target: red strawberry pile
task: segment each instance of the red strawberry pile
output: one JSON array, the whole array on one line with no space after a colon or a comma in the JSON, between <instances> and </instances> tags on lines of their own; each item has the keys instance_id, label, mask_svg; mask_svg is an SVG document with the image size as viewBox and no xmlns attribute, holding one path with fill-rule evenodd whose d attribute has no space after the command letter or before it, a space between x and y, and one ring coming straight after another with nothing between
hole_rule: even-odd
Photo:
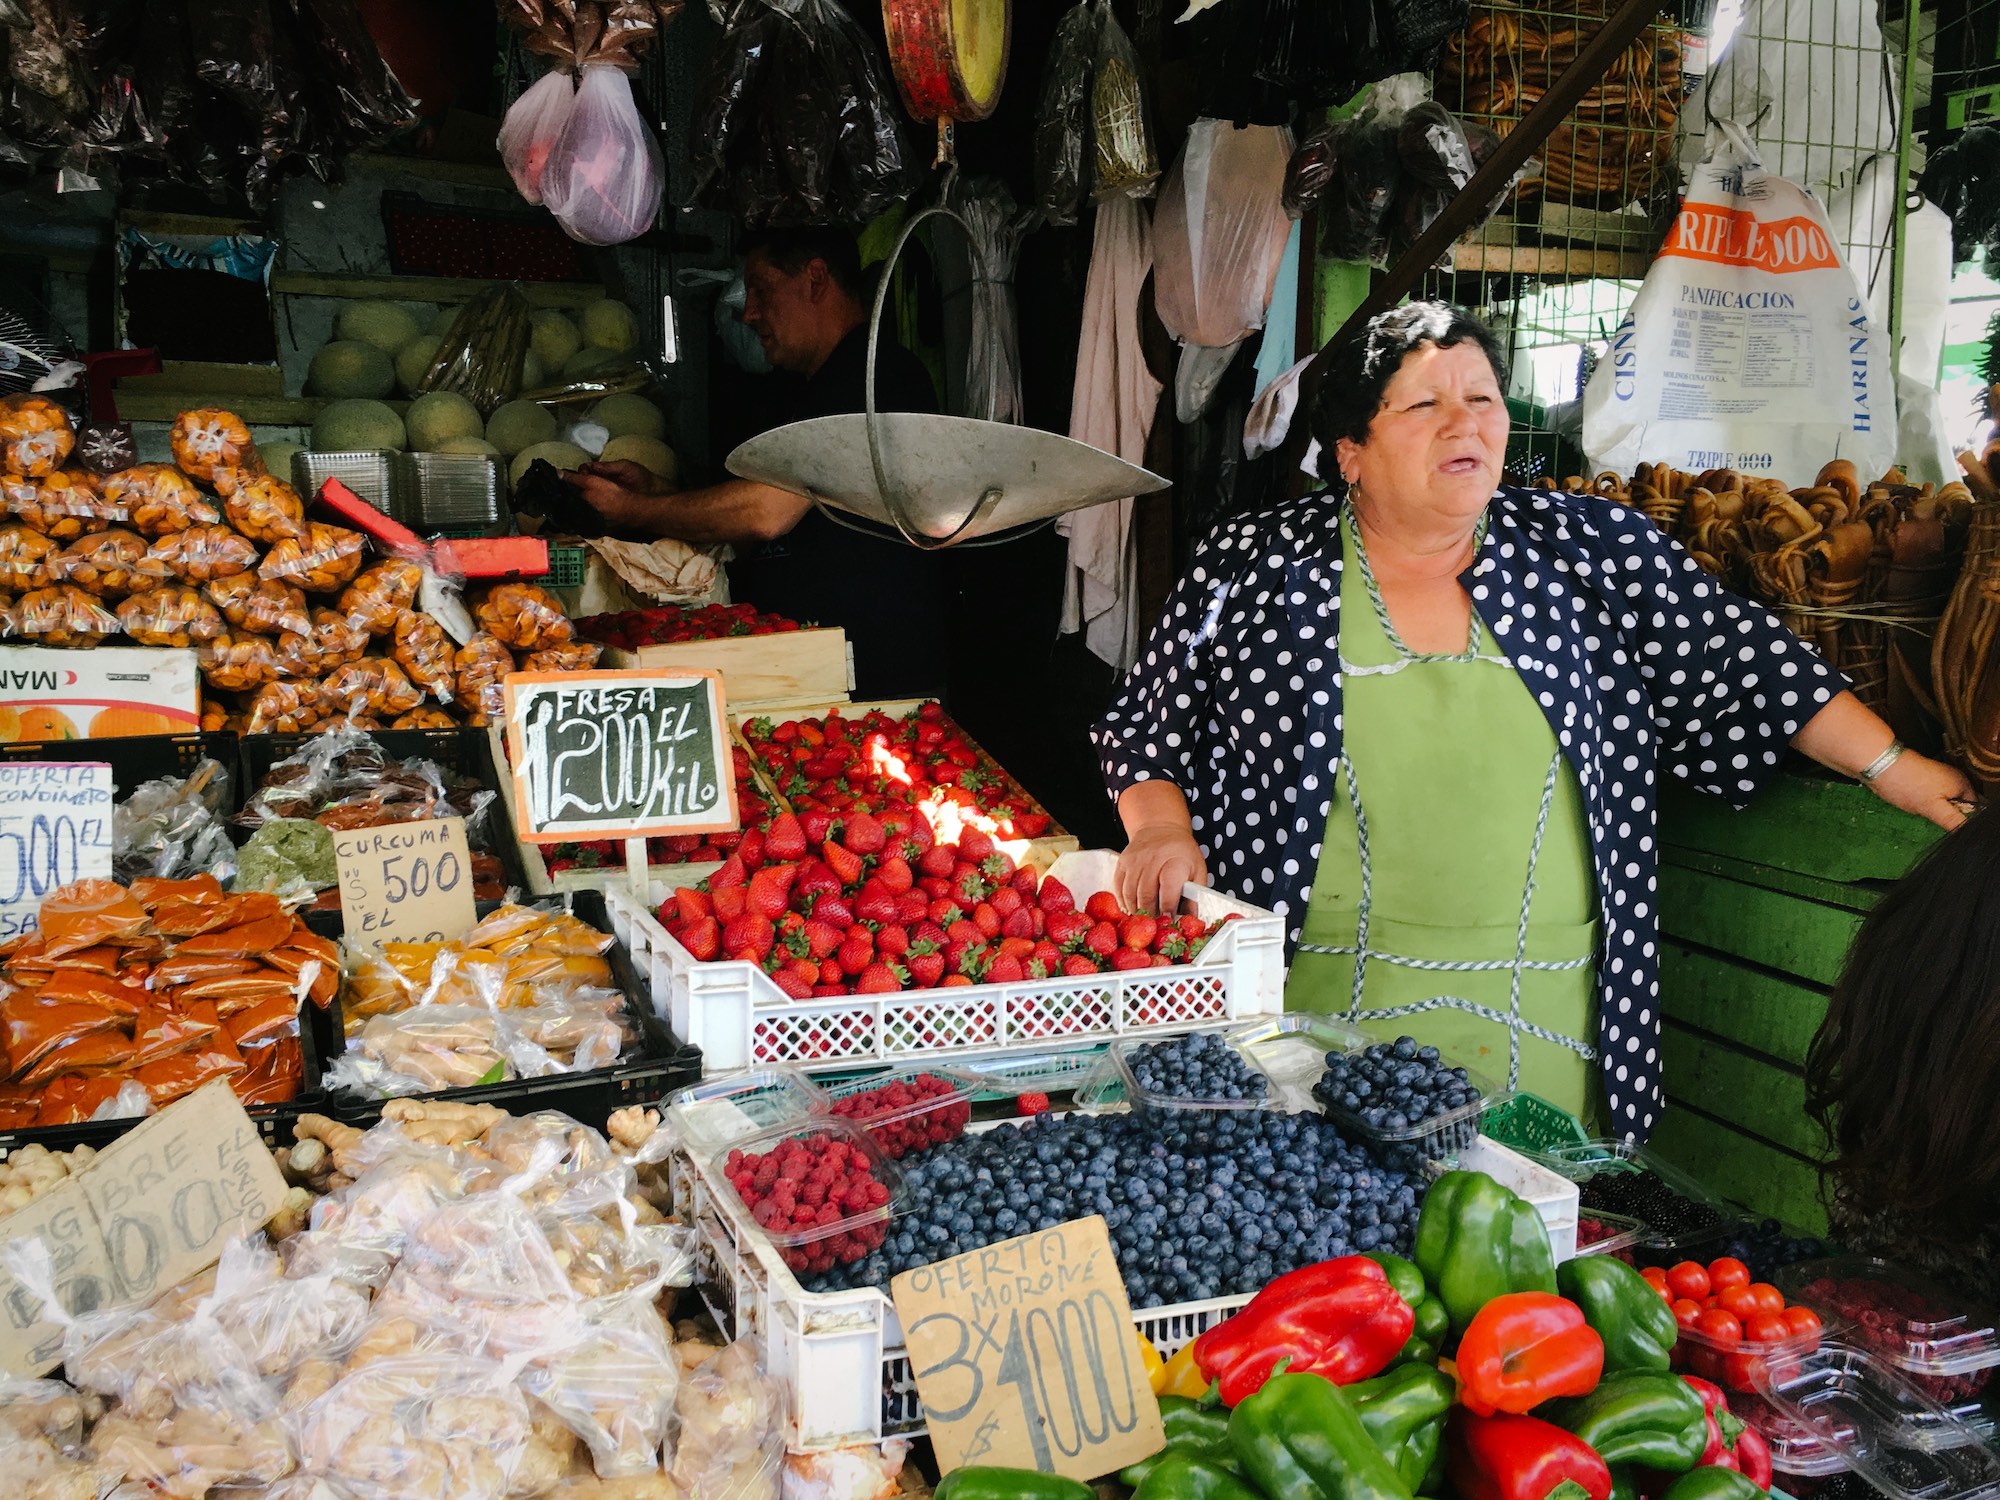
<instances>
[{"instance_id":1,"label":"red strawberry pile","mask_svg":"<svg viewBox=\"0 0 2000 1500\"><path fill-rule=\"evenodd\" d=\"M933 702L901 720L872 709L855 721L835 712L823 718L754 719L742 731L774 785L795 811L872 812L939 799L992 819L1003 839L1037 838L1049 829L1051 819Z\"/></svg>"},{"instance_id":2,"label":"red strawberry pile","mask_svg":"<svg viewBox=\"0 0 2000 1500\"><path fill-rule=\"evenodd\" d=\"M892 1160L955 1139L963 1133L971 1119L970 1103L954 1083L928 1072L835 1099L832 1113L849 1119L865 1129L876 1146Z\"/></svg>"},{"instance_id":3,"label":"red strawberry pile","mask_svg":"<svg viewBox=\"0 0 2000 1500\"><path fill-rule=\"evenodd\" d=\"M749 1153L733 1148L725 1159L724 1172L758 1225L776 1236L797 1237L820 1233L822 1237L780 1249L786 1264L795 1272L826 1272L837 1263L853 1263L883 1245L888 1215L879 1213L890 1200L889 1188L874 1177L871 1159L849 1141L818 1133L787 1139L767 1153ZM834 1227L863 1215L874 1215L874 1220L828 1234Z\"/></svg>"},{"instance_id":4,"label":"red strawberry pile","mask_svg":"<svg viewBox=\"0 0 2000 1500\"><path fill-rule=\"evenodd\" d=\"M718 863L739 846L744 835L739 830L699 835L675 835L648 839L648 865ZM616 839L554 844L545 854L550 874L572 869L624 868L624 844ZM731 747L741 821L747 829L767 825L774 809L753 778L748 754L740 747Z\"/></svg>"},{"instance_id":5,"label":"red strawberry pile","mask_svg":"<svg viewBox=\"0 0 2000 1500\"><path fill-rule=\"evenodd\" d=\"M665 606L596 615L575 622L575 631L581 639L620 649L635 650L645 646L789 632L801 629L799 622L757 610L753 604L742 603L729 605L709 604L694 608Z\"/></svg>"},{"instance_id":6,"label":"red strawberry pile","mask_svg":"<svg viewBox=\"0 0 2000 1500\"><path fill-rule=\"evenodd\" d=\"M878 813L780 813L765 830L751 830L713 876L662 904L659 920L694 959L755 962L790 997L801 999L1085 975L1188 963L1217 928L1194 916L1157 918L1125 912L1108 891L1091 895L1081 909L1062 882L1016 865L981 831L966 829L956 844L939 844L928 821L912 808L890 807Z\"/></svg>"}]
</instances>

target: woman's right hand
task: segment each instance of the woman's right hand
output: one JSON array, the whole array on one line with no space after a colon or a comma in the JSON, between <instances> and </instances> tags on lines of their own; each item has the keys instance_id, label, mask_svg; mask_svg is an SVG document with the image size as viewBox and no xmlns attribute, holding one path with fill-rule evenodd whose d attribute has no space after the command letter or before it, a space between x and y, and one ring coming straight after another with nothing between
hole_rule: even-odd
<instances>
[{"instance_id":1,"label":"woman's right hand","mask_svg":"<svg viewBox=\"0 0 2000 1500\"><path fill-rule=\"evenodd\" d=\"M1189 827L1157 824L1138 829L1130 834L1127 847L1118 858L1114 889L1119 902L1129 911L1166 915L1179 912L1185 884L1207 884L1205 859Z\"/></svg>"}]
</instances>

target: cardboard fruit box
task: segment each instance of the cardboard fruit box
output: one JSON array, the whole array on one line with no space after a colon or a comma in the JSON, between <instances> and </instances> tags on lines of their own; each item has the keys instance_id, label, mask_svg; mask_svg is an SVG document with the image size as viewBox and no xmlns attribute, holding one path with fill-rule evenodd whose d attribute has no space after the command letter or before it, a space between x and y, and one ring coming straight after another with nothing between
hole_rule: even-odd
<instances>
[{"instance_id":1,"label":"cardboard fruit box","mask_svg":"<svg viewBox=\"0 0 2000 1500\"><path fill-rule=\"evenodd\" d=\"M0 649L0 742L45 742L76 739L190 733L200 730L200 712L196 652L186 649L106 645L87 650L13 644Z\"/></svg>"},{"instance_id":2,"label":"cardboard fruit box","mask_svg":"<svg viewBox=\"0 0 2000 1500\"><path fill-rule=\"evenodd\" d=\"M811 627L790 631L645 646L630 650L607 646L602 659L603 667L620 669L685 668L716 670L724 676L725 702L733 709L769 704L829 702L846 697L851 687L850 650L843 631L836 627Z\"/></svg>"}]
</instances>

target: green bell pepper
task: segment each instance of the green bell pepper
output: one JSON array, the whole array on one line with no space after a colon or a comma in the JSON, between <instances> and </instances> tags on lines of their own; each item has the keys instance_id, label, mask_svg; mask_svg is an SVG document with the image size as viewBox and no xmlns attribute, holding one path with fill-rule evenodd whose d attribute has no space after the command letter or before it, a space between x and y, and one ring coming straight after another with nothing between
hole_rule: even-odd
<instances>
[{"instance_id":1,"label":"green bell pepper","mask_svg":"<svg viewBox=\"0 0 2000 1500\"><path fill-rule=\"evenodd\" d=\"M1612 1470L1613 1486L1611 1500L1639 1500L1639 1494L1635 1480L1630 1470L1622 1469Z\"/></svg>"},{"instance_id":2,"label":"green bell pepper","mask_svg":"<svg viewBox=\"0 0 2000 1500\"><path fill-rule=\"evenodd\" d=\"M1172 1454L1183 1454L1240 1474L1228 1436L1229 1410L1216 1405L1174 1396L1161 1396L1157 1400L1166 1436L1165 1446L1157 1453L1121 1471L1120 1480L1136 1490L1156 1467Z\"/></svg>"},{"instance_id":3,"label":"green bell pepper","mask_svg":"<svg viewBox=\"0 0 2000 1500\"><path fill-rule=\"evenodd\" d=\"M1182 1452L1170 1452L1147 1475L1135 1491L1133 1500L1264 1500L1234 1471Z\"/></svg>"},{"instance_id":4,"label":"green bell pepper","mask_svg":"<svg viewBox=\"0 0 2000 1500\"><path fill-rule=\"evenodd\" d=\"M968 1466L952 1470L942 1477L934 1493L934 1500L1096 1500L1095 1490L1079 1481L1034 1470L994 1466Z\"/></svg>"},{"instance_id":5,"label":"green bell pepper","mask_svg":"<svg viewBox=\"0 0 2000 1500\"><path fill-rule=\"evenodd\" d=\"M1645 1372L1605 1378L1589 1396L1546 1403L1537 1413L1584 1440L1610 1465L1636 1464L1669 1473L1684 1473L1698 1463L1707 1446L1707 1418L1700 1396L1677 1375Z\"/></svg>"},{"instance_id":6,"label":"green bell pepper","mask_svg":"<svg viewBox=\"0 0 2000 1500\"><path fill-rule=\"evenodd\" d=\"M1572 1258L1556 1270L1560 1293L1580 1307L1589 1326L1599 1334L1605 1346L1604 1377L1628 1373L1668 1371L1678 1334L1677 1322L1667 1301L1634 1269L1608 1255Z\"/></svg>"},{"instance_id":7,"label":"green bell pepper","mask_svg":"<svg viewBox=\"0 0 2000 1500\"><path fill-rule=\"evenodd\" d=\"M1551 1244L1536 1208L1484 1173L1453 1171L1442 1175L1428 1190L1415 1235L1412 1257L1449 1316L1451 1328L1461 1334L1476 1313L1497 1296L1526 1291L1557 1292Z\"/></svg>"},{"instance_id":8,"label":"green bell pepper","mask_svg":"<svg viewBox=\"0 0 2000 1500\"><path fill-rule=\"evenodd\" d=\"M1661 1500L1756 1500L1760 1495L1769 1500L1756 1484L1739 1471L1712 1466L1705 1466L1691 1471L1675 1482L1665 1493Z\"/></svg>"},{"instance_id":9,"label":"green bell pepper","mask_svg":"<svg viewBox=\"0 0 2000 1500\"><path fill-rule=\"evenodd\" d=\"M1387 1251L1374 1251L1365 1256L1383 1268L1392 1288L1411 1306L1415 1315L1415 1330L1397 1358L1398 1362L1420 1361L1432 1362L1442 1348L1450 1331L1450 1318L1442 1303L1431 1292L1420 1269L1411 1261Z\"/></svg>"},{"instance_id":10,"label":"green bell pepper","mask_svg":"<svg viewBox=\"0 0 2000 1500\"><path fill-rule=\"evenodd\" d=\"M1432 1366L1410 1362L1379 1377L1344 1388L1344 1393L1380 1453L1395 1467L1402 1480L1413 1492L1421 1488L1439 1458L1445 1422L1455 1397L1455 1383Z\"/></svg>"},{"instance_id":11,"label":"green bell pepper","mask_svg":"<svg viewBox=\"0 0 2000 1500\"><path fill-rule=\"evenodd\" d=\"M1376 1447L1351 1402L1339 1387L1318 1374L1279 1374L1233 1409L1229 1422L1230 1443L1248 1478L1271 1500L1411 1500L1411 1490Z\"/></svg>"}]
</instances>

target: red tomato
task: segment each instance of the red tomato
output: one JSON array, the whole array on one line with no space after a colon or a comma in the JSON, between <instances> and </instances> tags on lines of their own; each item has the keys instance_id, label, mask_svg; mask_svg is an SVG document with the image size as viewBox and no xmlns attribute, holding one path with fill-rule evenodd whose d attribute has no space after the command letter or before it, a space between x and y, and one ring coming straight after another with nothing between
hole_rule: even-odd
<instances>
[{"instance_id":1,"label":"red tomato","mask_svg":"<svg viewBox=\"0 0 2000 1500\"><path fill-rule=\"evenodd\" d=\"M1782 1313L1759 1311L1742 1320L1745 1341L1756 1343L1771 1343L1781 1341L1790 1336L1790 1330Z\"/></svg>"},{"instance_id":2,"label":"red tomato","mask_svg":"<svg viewBox=\"0 0 2000 1500\"><path fill-rule=\"evenodd\" d=\"M1668 1285L1667 1274L1664 1268L1654 1266L1644 1268L1641 1273L1643 1278L1666 1298L1670 1303L1675 1300Z\"/></svg>"},{"instance_id":3,"label":"red tomato","mask_svg":"<svg viewBox=\"0 0 2000 1500\"><path fill-rule=\"evenodd\" d=\"M1708 1280L1717 1294L1728 1287L1748 1285L1751 1279L1747 1266L1739 1259L1724 1257L1711 1262L1707 1269Z\"/></svg>"},{"instance_id":4,"label":"red tomato","mask_svg":"<svg viewBox=\"0 0 2000 1500\"><path fill-rule=\"evenodd\" d=\"M1732 1390L1750 1392L1766 1389L1770 1384L1767 1361L1763 1356L1734 1353L1721 1357L1722 1376L1719 1383Z\"/></svg>"},{"instance_id":5,"label":"red tomato","mask_svg":"<svg viewBox=\"0 0 2000 1500\"><path fill-rule=\"evenodd\" d=\"M1684 1261L1674 1265L1666 1273L1667 1284L1677 1298L1685 1298L1698 1301L1708 1296L1711 1288L1711 1280L1708 1274L1698 1262Z\"/></svg>"},{"instance_id":6,"label":"red tomato","mask_svg":"<svg viewBox=\"0 0 2000 1500\"><path fill-rule=\"evenodd\" d=\"M1747 1285L1734 1285L1718 1292L1715 1300L1716 1306L1742 1320L1747 1320L1764 1310L1757 1296Z\"/></svg>"},{"instance_id":7,"label":"red tomato","mask_svg":"<svg viewBox=\"0 0 2000 1500\"><path fill-rule=\"evenodd\" d=\"M1723 1368L1724 1356L1712 1349L1697 1346L1690 1351L1687 1363L1696 1375L1717 1384L1722 1383L1724 1372Z\"/></svg>"},{"instance_id":8,"label":"red tomato","mask_svg":"<svg viewBox=\"0 0 2000 1500\"><path fill-rule=\"evenodd\" d=\"M1770 1283L1754 1282L1748 1286L1748 1291L1756 1300L1759 1310L1768 1313L1782 1313L1785 1309L1785 1300L1781 1291Z\"/></svg>"},{"instance_id":9,"label":"red tomato","mask_svg":"<svg viewBox=\"0 0 2000 1500\"><path fill-rule=\"evenodd\" d=\"M1742 1340L1743 1330L1740 1320L1732 1313L1720 1307L1703 1310L1694 1325L1695 1329L1716 1345L1726 1350L1735 1348Z\"/></svg>"},{"instance_id":10,"label":"red tomato","mask_svg":"<svg viewBox=\"0 0 2000 1500\"><path fill-rule=\"evenodd\" d=\"M1678 1326L1683 1330L1695 1327L1704 1310L1699 1303L1684 1298L1673 1301L1672 1307Z\"/></svg>"},{"instance_id":11,"label":"red tomato","mask_svg":"<svg viewBox=\"0 0 2000 1500\"><path fill-rule=\"evenodd\" d=\"M1784 1310L1782 1316L1790 1336L1815 1335L1820 1334L1822 1327L1821 1320L1811 1309L1801 1306L1793 1306Z\"/></svg>"}]
</instances>

